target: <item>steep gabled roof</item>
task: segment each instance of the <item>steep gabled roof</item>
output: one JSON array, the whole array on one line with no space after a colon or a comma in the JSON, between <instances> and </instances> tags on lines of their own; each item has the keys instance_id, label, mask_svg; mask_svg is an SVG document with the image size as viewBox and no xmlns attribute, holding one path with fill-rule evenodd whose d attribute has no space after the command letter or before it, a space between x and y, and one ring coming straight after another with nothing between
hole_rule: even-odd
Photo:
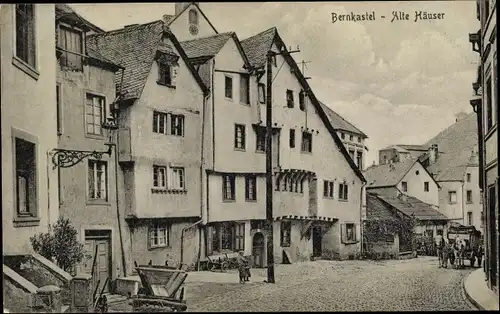
<instances>
[{"instance_id":1,"label":"steep gabled roof","mask_svg":"<svg viewBox=\"0 0 500 314\"><path fill-rule=\"evenodd\" d=\"M365 170L364 175L367 180L367 189L371 188L382 187L392 187L397 185L403 178L413 166L418 161L414 159L405 159L404 161L390 164L384 164L372 166Z\"/></svg>"},{"instance_id":2,"label":"steep gabled roof","mask_svg":"<svg viewBox=\"0 0 500 314\"><path fill-rule=\"evenodd\" d=\"M275 38L277 31L276 26L241 41L241 44L246 53L251 64L256 67L261 67L265 65L267 58L267 53L271 48Z\"/></svg>"},{"instance_id":3,"label":"steep gabled roof","mask_svg":"<svg viewBox=\"0 0 500 314\"><path fill-rule=\"evenodd\" d=\"M245 66L249 67L250 63L244 50L243 49L239 40L234 31L223 33L214 35L181 42L181 44L187 55L190 59L204 57L212 57L216 55L223 47L229 39L233 39L244 61Z\"/></svg>"},{"instance_id":4,"label":"steep gabled roof","mask_svg":"<svg viewBox=\"0 0 500 314\"><path fill-rule=\"evenodd\" d=\"M181 15L191 6L189 5L187 6L185 6L183 10L176 15L169 15L165 16L164 14L164 18L167 17L166 21L165 21L167 24L167 26L170 25ZM199 5L195 2L191 2L191 5L194 5L202 15L209 25L213 30L217 35L218 33L218 32L210 21L201 9Z\"/></svg>"},{"instance_id":5,"label":"steep gabled roof","mask_svg":"<svg viewBox=\"0 0 500 314\"><path fill-rule=\"evenodd\" d=\"M59 4L55 4L55 16L56 20L63 19L70 20L83 26L89 30L91 30L97 33L101 33L105 31L94 24L90 22L74 11L70 6L66 4L62 4L58 3Z\"/></svg>"},{"instance_id":6,"label":"steep gabled roof","mask_svg":"<svg viewBox=\"0 0 500 314\"><path fill-rule=\"evenodd\" d=\"M430 204L425 203L414 197L406 195L397 197L393 197L377 195L377 197L398 210L408 216L413 216L420 220L437 220L441 221L448 220L448 218L437 210Z\"/></svg>"},{"instance_id":7,"label":"steep gabled roof","mask_svg":"<svg viewBox=\"0 0 500 314\"><path fill-rule=\"evenodd\" d=\"M397 144L394 146L398 146L409 151L427 151L428 148L426 146L422 145L415 145L401 144Z\"/></svg>"},{"instance_id":8,"label":"steep gabled roof","mask_svg":"<svg viewBox=\"0 0 500 314\"><path fill-rule=\"evenodd\" d=\"M139 98L141 94L151 70L155 55L163 35L166 35L172 42L178 52L204 93L208 93L208 89L190 63L180 44L172 33L166 29L163 21L158 20L150 23L126 27L125 28L99 34L95 34L87 37L87 42L92 49L98 52L107 59L113 60L126 68L123 75L123 85L121 85L122 76L118 75L114 78L118 88L122 90L123 100Z\"/></svg>"},{"instance_id":9,"label":"steep gabled roof","mask_svg":"<svg viewBox=\"0 0 500 314\"><path fill-rule=\"evenodd\" d=\"M435 174L437 181L463 181L467 167L470 165L470 158L473 150L477 151L476 147L478 143L477 130L477 118L475 113L471 113L465 117L444 130L422 146L429 146L433 144L437 144L439 153L438 157L435 163L430 165L427 170Z\"/></svg>"},{"instance_id":10,"label":"steep gabled roof","mask_svg":"<svg viewBox=\"0 0 500 314\"><path fill-rule=\"evenodd\" d=\"M311 100L312 105L315 107L316 111L332 137L339 151L343 154L345 159L352 169L362 182L366 182L366 181L362 173L351 158L341 140L330 122L328 117L299 68L295 61L290 54L285 53L283 56L288 65L292 70L300 84ZM250 62L252 66L257 67L262 66L261 62L263 57L265 63L267 54L273 43L276 44L280 51L287 51L286 45L278 33L277 29L274 27L244 40L245 45L242 44L243 48L249 49L248 53ZM263 56L259 57L259 53Z\"/></svg>"},{"instance_id":11,"label":"steep gabled roof","mask_svg":"<svg viewBox=\"0 0 500 314\"><path fill-rule=\"evenodd\" d=\"M369 137L368 136L360 130L329 107L321 101L320 103L323 109L326 113L331 123L336 130L342 130L357 134L361 136L365 139Z\"/></svg>"}]
</instances>

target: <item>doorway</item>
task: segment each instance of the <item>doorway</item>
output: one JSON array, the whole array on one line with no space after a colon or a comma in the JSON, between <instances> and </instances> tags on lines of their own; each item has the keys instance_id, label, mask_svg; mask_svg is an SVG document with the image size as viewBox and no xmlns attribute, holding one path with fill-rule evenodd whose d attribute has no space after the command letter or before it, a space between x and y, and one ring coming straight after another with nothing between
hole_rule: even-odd
<instances>
[{"instance_id":1,"label":"doorway","mask_svg":"<svg viewBox=\"0 0 500 314\"><path fill-rule=\"evenodd\" d=\"M259 232L254 235L252 243L252 249L253 263L254 267L264 267L264 250L265 246L264 235Z\"/></svg>"},{"instance_id":2,"label":"doorway","mask_svg":"<svg viewBox=\"0 0 500 314\"><path fill-rule=\"evenodd\" d=\"M312 228L313 252L313 257L320 257L322 254L322 227L320 226L316 226Z\"/></svg>"},{"instance_id":3,"label":"doorway","mask_svg":"<svg viewBox=\"0 0 500 314\"><path fill-rule=\"evenodd\" d=\"M83 269L85 273L92 275L92 284L94 290L98 285L98 293L102 292L109 292L109 289L111 277L111 231L107 230L85 230L85 252Z\"/></svg>"}]
</instances>

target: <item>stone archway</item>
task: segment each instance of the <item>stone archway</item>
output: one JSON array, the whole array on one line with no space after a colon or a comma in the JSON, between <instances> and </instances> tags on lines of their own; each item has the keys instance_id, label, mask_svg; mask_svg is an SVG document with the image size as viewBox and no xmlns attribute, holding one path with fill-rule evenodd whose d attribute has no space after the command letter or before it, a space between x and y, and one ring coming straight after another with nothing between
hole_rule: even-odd
<instances>
[{"instance_id":1,"label":"stone archway","mask_svg":"<svg viewBox=\"0 0 500 314\"><path fill-rule=\"evenodd\" d=\"M266 256L265 254L266 250L266 242L264 234L260 232L257 232L253 235L252 240L252 246L253 266L259 268L260 268L265 266Z\"/></svg>"}]
</instances>

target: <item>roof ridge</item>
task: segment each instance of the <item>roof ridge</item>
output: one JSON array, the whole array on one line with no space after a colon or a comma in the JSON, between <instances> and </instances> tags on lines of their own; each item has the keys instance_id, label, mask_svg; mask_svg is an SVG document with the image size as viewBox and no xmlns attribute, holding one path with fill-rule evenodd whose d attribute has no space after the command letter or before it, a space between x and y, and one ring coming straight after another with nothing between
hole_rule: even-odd
<instances>
[{"instance_id":1,"label":"roof ridge","mask_svg":"<svg viewBox=\"0 0 500 314\"><path fill-rule=\"evenodd\" d=\"M95 37L102 36L100 37L116 35L126 32L124 31L129 31L138 29L140 27L144 27L157 23L163 23L163 21L161 20L156 20L154 21L142 24L138 24L132 27L128 28L123 27L123 28L113 30L102 33L89 35L88 37Z\"/></svg>"},{"instance_id":2,"label":"roof ridge","mask_svg":"<svg viewBox=\"0 0 500 314\"><path fill-rule=\"evenodd\" d=\"M260 33L253 35L242 40L241 40L242 42L252 38L255 37L256 37L265 33L269 31L273 30L277 31L277 27L275 26L274 26L270 28L260 32Z\"/></svg>"},{"instance_id":3,"label":"roof ridge","mask_svg":"<svg viewBox=\"0 0 500 314\"><path fill-rule=\"evenodd\" d=\"M187 43L203 39L207 39L212 37L223 36L221 35L226 35L230 34L231 35L236 33L234 31L230 31L228 32L220 33L208 36L202 37L197 38L184 41L180 42L183 43Z\"/></svg>"}]
</instances>

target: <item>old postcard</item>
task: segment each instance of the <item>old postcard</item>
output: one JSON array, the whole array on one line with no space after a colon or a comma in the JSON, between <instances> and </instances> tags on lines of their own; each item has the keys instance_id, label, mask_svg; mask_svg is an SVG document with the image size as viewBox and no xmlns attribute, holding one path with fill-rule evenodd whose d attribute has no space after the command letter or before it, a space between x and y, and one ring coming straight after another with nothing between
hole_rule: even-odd
<instances>
[{"instance_id":1,"label":"old postcard","mask_svg":"<svg viewBox=\"0 0 500 314\"><path fill-rule=\"evenodd\" d=\"M53 313L122 312L436 311L498 310L499 263L498 258L499 195L496 0L443 1L224 2L0 4L0 81L2 140L3 312L49 312Z\"/></svg>"}]
</instances>

